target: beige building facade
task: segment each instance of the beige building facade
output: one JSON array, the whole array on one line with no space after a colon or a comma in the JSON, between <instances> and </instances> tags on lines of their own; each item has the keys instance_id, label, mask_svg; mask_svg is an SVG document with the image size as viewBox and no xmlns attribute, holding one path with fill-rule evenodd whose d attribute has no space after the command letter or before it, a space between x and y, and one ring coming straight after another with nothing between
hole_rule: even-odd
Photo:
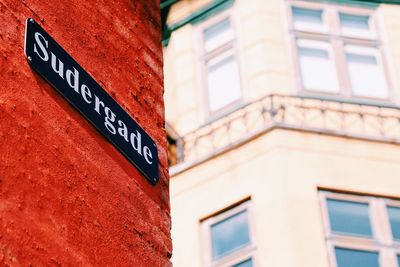
<instances>
[{"instance_id":1,"label":"beige building facade","mask_svg":"<svg viewBox=\"0 0 400 267\"><path fill-rule=\"evenodd\" d=\"M393 3L373 3L365 1L229 0L162 1L165 23L164 34L165 94L167 126L170 143L170 158L173 259L174 266L295 267L400 267L400 38L400 5Z\"/></svg>"}]
</instances>

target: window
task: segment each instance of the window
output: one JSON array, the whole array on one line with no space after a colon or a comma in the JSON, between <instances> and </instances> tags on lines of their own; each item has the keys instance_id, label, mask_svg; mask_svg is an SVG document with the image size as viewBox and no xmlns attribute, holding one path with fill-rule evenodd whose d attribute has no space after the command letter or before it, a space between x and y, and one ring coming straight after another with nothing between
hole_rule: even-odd
<instances>
[{"instance_id":1,"label":"window","mask_svg":"<svg viewBox=\"0 0 400 267\"><path fill-rule=\"evenodd\" d=\"M234 35L233 30L231 27L229 18L225 18L225 19L205 29L204 29L203 33L204 41L204 50L207 52L211 52L215 49L233 40L234 39Z\"/></svg>"},{"instance_id":2,"label":"window","mask_svg":"<svg viewBox=\"0 0 400 267\"><path fill-rule=\"evenodd\" d=\"M339 13L340 27L341 33L345 36L349 36L365 38L376 38L376 37L375 33L371 24L371 17L368 15L355 15L343 13Z\"/></svg>"},{"instance_id":3,"label":"window","mask_svg":"<svg viewBox=\"0 0 400 267\"><path fill-rule=\"evenodd\" d=\"M204 239L204 250L206 265L209 266L244 267L254 267L254 242L251 233L251 220L250 201L247 201L219 214L207 219L202 222L202 232Z\"/></svg>"},{"instance_id":4,"label":"window","mask_svg":"<svg viewBox=\"0 0 400 267\"><path fill-rule=\"evenodd\" d=\"M233 53L229 52L212 59L207 62L207 73L209 110L212 112L215 112L233 102L241 98L240 84L237 73L237 66L235 58Z\"/></svg>"},{"instance_id":5,"label":"window","mask_svg":"<svg viewBox=\"0 0 400 267\"><path fill-rule=\"evenodd\" d=\"M202 37L202 56L204 75L204 82L203 84L206 89L205 95L207 115L211 116L225 110L236 103L241 100L242 94L239 75L239 70L236 53L235 44L235 37L234 30L231 23L231 17L225 17L216 21L210 21L214 23L212 25L209 20L203 25L201 33Z\"/></svg>"},{"instance_id":6,"label":"window","mask_svg":"<svg viewBox=\"0 0 400 267\"><path fill-rule=\"evenodd\" d=\"M332 59L332 50L329 43L325 42L304 40L299 39L297 42L298 57L303 85L311 90L317 90L334 93L339 91L339 87L336 76L337 78L334 62Z\"/></svg>"},{"instance_id":7,"label":"window","mask_svg":"<svg viewBox=\"0 0 400 267\"><path fill-rule=\"evenodd\" d=\"M369 215L369 207L368 203L360 203L356 202L339 200L331 199L327 199L327 203L330 223L331 225L331 230L334 232L355 235L366 236L371 237L372 233Z\"/></svg>"},{"instance_id":8,"label":"window","mask_svg":"<svg viewBox=\"0 0 400 267\"><path fill-rule=\"evenodd\" d=\"M340 267L379 267L379 263L378 254L377 252L373 252L357 250L348 249L340 248L335 248L335 254L337 261L337 265Z\"/></svg>"},{"instance_id":9,"label":"window","mask_svg":"<svg viewBox=\"0 0 400 267\"><path fill-rule=\"evenodd\" d=\"M249 244L250 244L249 232L248 227L248 215L247 210L244 210L210 226L211 230L212 259L217 259L234 251Z\"/></svg>"},{"instance_id":10,"label":"window","mask_svg":"<svg viewBox=\"0 0 400 267\"><path fill-rule=\"evenodd\" d=\"M324 21L323 16L323 10L321 9L311 9L299 8L294 6L292 9L293 19L294 28L297 30L312 31L318 31L322 32L327 31L327 28Z\"/></svg>"},{"instance_id":11,"label":"window","mask_svg":"<svg viewBox=\"0 0 400 267\"><path fill-rule=\"evenodd\" d=\"M300 90L305 93L319 93L339 95L344 97L367 98L382 100L388 100L390 96L389 81L386 76L381 42L377 33L374 12L373 8L353 7L338 5L295 1L291 1L291 19L292 35L297 64Z\"/></svg>"},{"instance_id":12,"label":"window","mask_svg":"<svg viewBox=\"0 0 400 267\"><path fill-rule=\"evenodd\" d=\"M400 240L400 207L388 206L388 212L391 228L392 234L394 239L396 240Z\"/></svg>"},{"instance_id":13,"label":"window","mask_svg":"<svg viewBox=\"0 0 400 267\"><path fill-rule=\"evenodd\" d=\"M352 91L355 96L378 98L388 98L388 93L386 86L385 77L379 62L379 51L375 48L368 48L357 46L345 46L345 54Z\"/></svg>"},{"instance_id":14,"label":"window","mask_svg":"<svg viewBox=\"0 0 400 267\"><path fill-rule=\"evenodd\" d=\"M382 197L338 193L326 191L320 191L320 197L325 229L325 235L330 257L331 267L391 267L395 266L400 267L399 261L400 257L400 201Z\"/></svg>"},{"instance_id":15,"label":"window","mask_svg":"<svg viewBox=\"0 0 400 267\"><path fill-rule=\"evenodd\" d=\"M252 267L253 265L251 257L250 259L248 259L244 261L234 265L233 267Z\"/></svg>"}]
</instances>

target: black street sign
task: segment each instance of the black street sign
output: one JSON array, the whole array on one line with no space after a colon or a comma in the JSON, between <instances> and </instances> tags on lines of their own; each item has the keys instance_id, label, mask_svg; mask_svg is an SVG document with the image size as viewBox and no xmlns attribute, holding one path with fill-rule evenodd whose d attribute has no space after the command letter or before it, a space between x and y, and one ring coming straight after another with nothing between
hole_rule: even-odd
<instances>
[{"instance_id":1,"label":"black street sign","mask_svg":"<svg viewBox=\"0 0 400 267\"><path fill-rule=\"evenodd\" d=\"M158 155L156 143L151 138L118 104L57 42L37 23L29 17L26 21L25 44L25 54L31 67L36 71L45 79L64 97L89 121L96 127L99 132L103 135L133 164L138 168L141 172L153 185L157 183L158 179Z\"/></svg>"}]
</instances>

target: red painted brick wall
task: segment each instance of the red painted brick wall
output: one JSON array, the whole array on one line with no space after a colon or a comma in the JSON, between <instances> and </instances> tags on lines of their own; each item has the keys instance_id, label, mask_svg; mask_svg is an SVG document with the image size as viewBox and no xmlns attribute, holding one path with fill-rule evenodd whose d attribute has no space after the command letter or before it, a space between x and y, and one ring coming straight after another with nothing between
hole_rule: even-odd
<instances>
[{"instance_id":1,"label":"red painted brick wall","mask_svg":"<svg viewBox=\"0 0 400 267\"><path fill-rule=\"evenodd\" d=\"M158 0L68 0L64 1L22 0L0 0L0 204L0 265L23 266L63 265L72 266L170 266L171 245L167 161L164 122L161 33ZM25 21L26 17L32 17L131 115L158 144L160 181L153 187L108 141L29 66L23 52Z\"/></svg>"}]
</instances>

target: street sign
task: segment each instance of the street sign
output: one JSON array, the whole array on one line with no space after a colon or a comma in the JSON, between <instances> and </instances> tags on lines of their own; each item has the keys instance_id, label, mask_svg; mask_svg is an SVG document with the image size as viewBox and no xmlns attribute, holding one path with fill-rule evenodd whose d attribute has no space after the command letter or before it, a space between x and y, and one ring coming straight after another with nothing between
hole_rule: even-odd
<instances>
[{"instance_id":1,"label":"street sign","mask_svg":"<svg viewBox=\"0 0 400 267\"><path fill-rule=\"evenodd\" d=\"M43 77L48 82L73 106L133 164L147 179L153 185L157 183L158 179L158 158L157 145L151 138L95 80L33 19L29 18L26 21L25 44L25 54L31 67Z\"/></svg>"}]
</instances>

